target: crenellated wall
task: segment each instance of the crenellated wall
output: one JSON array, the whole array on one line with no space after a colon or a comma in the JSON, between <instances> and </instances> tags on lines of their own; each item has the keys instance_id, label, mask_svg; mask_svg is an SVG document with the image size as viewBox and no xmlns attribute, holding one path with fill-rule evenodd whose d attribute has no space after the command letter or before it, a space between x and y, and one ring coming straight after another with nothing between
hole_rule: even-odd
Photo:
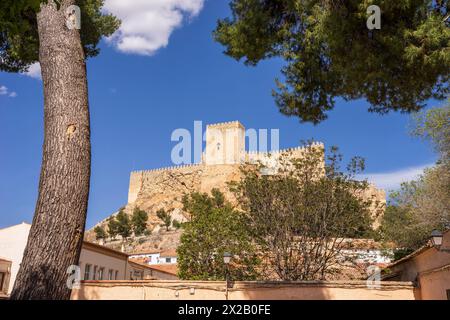
<instances>
[{"instance_id":1,"label":"crenellated wall","mask_svg":"<svg viewBox=\"0 0 450 320\"><path fill-rule=\"evenodd\" d=\"M172 179L171 185L179 184L193 190L204 192L208 192L215 187L220 189L226 193L226 182L239 178L239 166L244 163L249 163L253 164L260 163L270 168L276 169L280 157L284 154L289 154L290 157L297 158L302 158L309 149L305 147L295 147L286 149L268 152L246 152L241 156L242 160L238 162L229 164L220 162L212 164L206 163L167 167L149 170L135 171L131 172L130 179L128 197L128 203L134 203L140 195L144 195L147 191L152 194L167 191L158 186L163 182ZM311 144L313 150L318 150L323 152L324 148L323 143L315 142ZM322 155L318 168L324 168L324 159Z\"/></svg>"},{"instance_id":2,"label":"crenellated wall","mask_svg":"<svg viewBox=\"0 0 450 320\"><path fill-rule=\"evenodd\" d=\"M185 214L182 209L182 197L194 191L210 193L213 188L219 189L231 203L235 201L233 194L229 191L228 182L240 180L241 175L240 166L245 163L255 164L259 163L264 166L265 174L273 174L279 171L279 158L285 155L295 158L302 158L309 151L319 151L317 163L319 177L325 172L325 155L323 142L312 142L308 147L297 147L266 152L247 152L245 144L245 127L238 121L232 121L208 125L206 129L206 148L202 155L201 163L130 172L130 177L128 195L128 204L122 209L128 214L132 214L133 210L137 207L149 213L148 227L156 237L153 241L161 248L175 248L180 234L177 230L173 230L174 235L159 239L157 235L161 227L161 221L156 215L157 210L163 209L171 213L172 218L182 222L186 219ZM372 187L363 197L374 197L385 203L384 191ZM91 228L86 234L86 238L92 241L96 238ZM105 219L96 225L106 226L109 220Z\"/></svg>"},{"instance_id":3,"label":"crenellated wall","mask_svg":"<svg viewBox=\"0 0 450 320\"><path fill-rule=\"evenodd\" d=\"M159 168L150 170L132 171L130 177L128 196L128 203L132 203L135 202L140 192L143 188L145 182L149 183L149 182L157 180L161 175L168 174L173 174L177 175L185 173L191 173L194 171L200 170L204 166L201 164L188 164L190 165L185 165Z\"/></svg>"}]
</instances>

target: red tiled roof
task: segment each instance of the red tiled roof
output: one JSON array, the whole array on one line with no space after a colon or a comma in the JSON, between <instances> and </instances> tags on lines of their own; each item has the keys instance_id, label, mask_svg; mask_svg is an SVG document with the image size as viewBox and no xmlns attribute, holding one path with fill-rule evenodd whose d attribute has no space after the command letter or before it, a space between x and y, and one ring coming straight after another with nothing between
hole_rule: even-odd
<instances>
[{"instance_id":1,"label":"red tiled roof","mask_svg":"<svg viewBox=\"0 0 450 320\"><path fill-rule=\"evenodd\" d=\"M133 264L147 268L151 267L146 263L140 259L132 259L132 258L128 260L130 264Z\"/></svg>"},{"instance_id":2,"label":"red tiled roof","mask_svg":"<svg viewBox=\"0 0 450 320\"><path fill-rule=\"evenodd\" d=\"M120 256L126 259L128 258L128 254L111 248L107 247L103 245L98 244L84 240L83 243L83 248L88 249L96 249L105 253L115 254Z\"/></svg>"},{"instance_id":3,"label":"red tiled roof","mask_svg":"<svg viewBox=\"0 0 450 320\"><path fill-rule=\"evenodd\" d=\"M147 264L146 261L147 263L147 259L145 258L129 258L129 261L142 264Z\"/></svg>"},{"instance_id":4,"label":"red tiled roof","mask_svg":"<svg viewBox=\"0 0 450 320\"><path fill-rule=\"evenodd\" d=\"M138 251L130 253L128 254L130 255L139 255L152 254L161 253L161 250L155 249L150 249L146 250Z\"/></svg>"},{"instance_id":5,"label":"red tiled roof","mask_svg":"<svg viewBox=\"0 0 450 320\"><path fill-rule=\"evenodd\" d=\"M177 257L176 249L170 249L166 250L160 253L160 257Z\"/></svg>"},{"instance_id":6,"label":"red tiled roof","mask_svg":"<svg viewBox=\"0 0 450 320\"><path fill-rule=\"evenodd\" d=\"M177 264L159 264L157 265L150 265L146 266L148 267L157 271L158 271L173 275L177 275L178 271L178 267Z\"/></svg>"}]
</instances>

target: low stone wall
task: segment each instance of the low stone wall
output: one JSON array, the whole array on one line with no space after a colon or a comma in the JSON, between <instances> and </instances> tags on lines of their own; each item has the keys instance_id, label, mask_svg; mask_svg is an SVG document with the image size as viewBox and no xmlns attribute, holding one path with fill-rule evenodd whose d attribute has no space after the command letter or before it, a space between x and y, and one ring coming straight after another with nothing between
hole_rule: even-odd
<instances>
[{"instance_id":1,"label":"low stone wall","mask_svg":"<svg viewBox=\"0 0 450 320\"><path fill-rule=\"evenodd\" d=\"M232 287L228 291L229 300L415 300L414 288L411 282L382 282L378 288L369 289L365 281L337 281L329 282L321 281L299 282L251 282L244 281L232 283ZM220 300L226 299L226 285L224 281L213 281L148 280L144 281L82 281L80 288L72 291L72 300L89 300L93 299L106 300Z\"/></svg>"},{"instance_id":2,"label":"low stone wall","mask_svg":"<svg viewBox=\"0 0 450 320\"><path fill-rule=\"evenodd\" d=\"M450 299L450 264L427 271L421 272L418 277L419 281L420 289L420 298L424 300L445 300Z\"/></svg>"}]
</instances>

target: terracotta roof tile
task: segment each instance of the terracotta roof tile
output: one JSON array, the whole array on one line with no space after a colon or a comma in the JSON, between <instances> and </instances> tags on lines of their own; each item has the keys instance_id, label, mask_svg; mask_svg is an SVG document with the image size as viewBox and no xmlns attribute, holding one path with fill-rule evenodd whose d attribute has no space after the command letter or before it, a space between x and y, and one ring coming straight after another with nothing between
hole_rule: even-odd
<instances>
[{"instance_id":1,"label":"terracotta roof tile","mask_svg":"<svg viewBox=\"0 0 450 320\"><path fill-rule=\"evenodd\" d=\"M148 265L149 268L166 273L174 275L177 275L178 271L178 267L177 264L159 264L157 265Z\"/></svg>"},{"instance_id":2,"label":"terracotta roof tile","mask_svg":"<svg viewBox=\"0 0 450 320\"><path fill-rule=\"evenodd\" d=\"M138 251L130 253L128 254L130 255L137 255L154 254L161 253L161 250L155 249L150 249L146 250Z\"/></svg>"},{"instance_id":3,"label":"terracotta roof tile","mask_svg":"<svg viewBox=\"0 0 450 320\"><path fill-rule=\"evenodd\" d=\"M160 257L177 257L176 249L170 249L166 250L160 253Z\"/></svg>"}]
</instances>

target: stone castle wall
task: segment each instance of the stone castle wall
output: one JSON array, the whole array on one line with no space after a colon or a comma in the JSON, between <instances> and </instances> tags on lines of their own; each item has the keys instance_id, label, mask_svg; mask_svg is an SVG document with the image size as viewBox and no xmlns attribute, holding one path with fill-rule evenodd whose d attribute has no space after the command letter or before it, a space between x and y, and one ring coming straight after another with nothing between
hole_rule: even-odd
<instances>
[{"instance_id":1,"label":"stone castle wall","mask_svg":"<svg viewBox=\"0 0 450 320\"><path fill-rule=\"evenodd\" d=\"M241 178L240 165L246 163L254 164L259 163L268 168L267 174L272 174L277 172L280 156L287 153L293 158L301 158L311 149L303 147L297 147L284 150L265 152L246 152L245 147L245 128L237 121L208 125L206 129L206 148L200 164L187 165L131 172L129 185L128 202L124 209L125 213L131 214L136 207L146 211L149 215L148 225L155 235L161 228L161 221L157 218L156 213L160 208L172 213L172 218L182 222L187 218L182 210L182 199L184 195L196 191L209 194L213 188L219 189L230 202L235 202L234 195L229 191L228 182L237 181ZM362 197L375 199L380 203L385 204L385 195L383 191L371 186ZM157 238L158 248L174 248L178 243L179 233L171 237L162 237L160 242ZM319 175L324 174L325 164L323 143L314 142L311 146L315 150L322 152L318 161ZM86 238L91 241L95 239L92 229L86 233ZM107 223L107 218L97 224L105 227ZM374 206L374 215L380 217L377 210ZM375 226L379 224L378 219Z\"/></svg>"},{"instance_id":2,"label":"stone castle wall","mask_svg":"<svg viewBox=\"0 0 450 320\"><path fill-rule=\"evenodd\" d=\"M282 154L287 153L293 158L300 158L304 156L308 149L301 147L287 149L271 152L244 152L243 161L229 164L198 164L179 166L132 172L130 176L130 180L128 196L128 203L134 203L138 198L147 197L149 195L156 196L161 193L167 194L176 189L176 195L183 191L196 191L209 193L213 188L217 188L223 192L228 194L227 182L239 180L240 172L239 168L241 164L246 163L255 164L259 162L270 168L277 168L278 159ZM323 144L319 143L315 143L311 146L323 151ZM317 167L324 168L325 163L323 157Z\"/></svg>"},{"instance_id":3,"label":"stone castle wall","mask_svg":"<svg viewBox=\"0 0 450 320\"><path fill-rule=\"evenodd\" d=\"M228 193L227 182L239 179L240 170L237 164L207 165L199 164L153 170L132 172L130 176L129 203L144 209L150 203L154 204L163 208L170 206L177 208L181 207L181 202L183 195L195 191L209 193L213 188L217 188L226 194Z\"/></svg>"}]
</instances>

